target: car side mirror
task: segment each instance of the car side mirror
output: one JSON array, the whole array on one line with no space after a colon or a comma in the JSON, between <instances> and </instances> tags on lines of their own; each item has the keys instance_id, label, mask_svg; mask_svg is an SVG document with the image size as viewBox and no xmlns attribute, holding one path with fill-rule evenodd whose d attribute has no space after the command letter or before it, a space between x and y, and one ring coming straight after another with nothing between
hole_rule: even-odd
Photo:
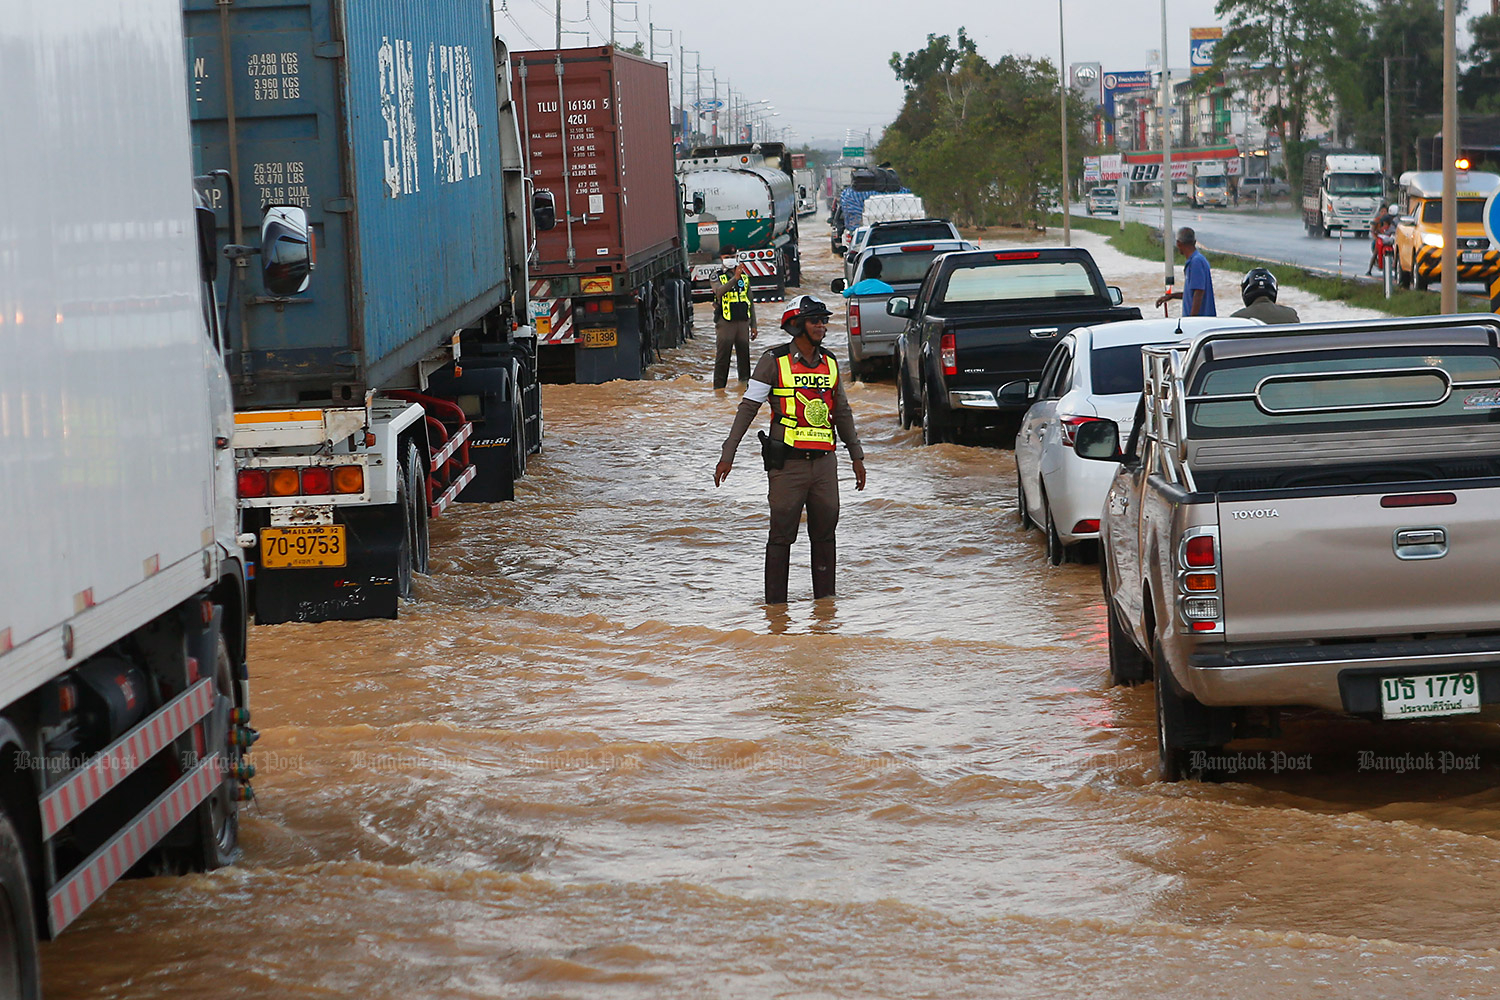
<instances>
[{"instance_id":1,"label":"car side mirror","mask_svg":"<svg viewBox=\"0 0 1500 1000\"><path fill-rule=\"evenodd\" d=\"M556 205L555 196L551 191L541 190L533 193L532 200L532 212L535 228L538 232L552 230L556 225Z\"/></svg>"},{"instance_id":2,"label":"car side mirror","mask_svg":"<svg viewBox=\"0 0 1500 1000\"><path fill-rule=\"evenodd\" d=\"M306 212L300 207L286 206L269 207L262 221L261 232L262 275L265 289L273 296L287 296L304 292L309 286L311 272L314 266L314 238L308 223Z\"/></svg>"},{"instance_id":3,"label":"car side mirror","mask_svg":"<svg viewBox=\"0 0 1500 1000\"><path fill-rule=\"evenodd\" d=\"M1123 462L1127 459L1119 450L1119 427L1113 420L1099 419L1080 424L1075 431L1074 452L1083 458L1098 461Z\"/></svg>"},{"instance_id":4,"label":"car side mirror","mask_svg":"<svg viewBox=\"0 0 1500 1000\"><path fill-rule=\"evenodd\" d=\"M843 293L846 287L848 287L844 278L835 278L830 287L832 292L837 293Z\"/></svg>"},{"instance_id":5,"label":"car side mirror","mask_svg":"<svg viewBox=\"0 0 1500 1000\"><path fill-rule=\"evenodd\" d=\"M997 403L1003 406L1025 406L1034 401L1030 382L1023 380L1017 380L1005 384L996 391L995 396Z\"/></svg>"},{"instance_id":6,"label":"car side mirror","mask_svg":"<svg viewBox=\"0 0 1500 1000\"><path fill-rule=\"evenodd\" d=\"M1401 215L1396 218L1397 224L1402 226L1413 225L1416 223L1416 219L1415 215Z\"/></svg>"},{"instance_id":7,"label":"car side mirror","mask_svg":"<svg viewBox=\"0 0 1500 1000\"><path fill-rule=\"evenodd\" d=\"M890 315L900 317L910 317L910 301L909 297L901 296L896 296L887 300L886 307L886 312Z\"/></svg>"},{"instance_id":8,"label":"car side mirror","mask_svg":"<svg viewBox=\"0 0 1500 1000\"><path fill-rule=\"evenodd\" d=\"M1107 290L1108 296L1113 306L1120 306L1123 302L1123 294L1120 288L1113 286L1107 286Z\"/></svg>"}]
</instances>

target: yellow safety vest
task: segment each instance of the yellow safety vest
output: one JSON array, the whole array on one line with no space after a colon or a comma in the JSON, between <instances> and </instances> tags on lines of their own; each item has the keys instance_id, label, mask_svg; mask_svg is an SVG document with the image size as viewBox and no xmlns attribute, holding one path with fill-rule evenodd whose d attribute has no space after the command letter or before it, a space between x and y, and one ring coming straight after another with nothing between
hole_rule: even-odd
<instances>
[{"instance_id":1,"label":"yellow safety vest","mask_svg":"<svg viewBox=\"0 0 1500 1000\"><path fill-rule=\"evenodd\" d=\"M743 302L746 306L747 319L750 299L748 288L748 277L742 277L730 290L725 292L720 301L720 312L723 319L727 321L732 319L731 307L735 303ZM721 272L717 277L721 285L729 285L728 274Z\"/></svg>"},{"instance_id":2,"label":"yellow safety vest","mask_svg":"<svg viewBox=\"0 0 1500 1000\"><path fill-rule=\"evenodd\" d=\"M811 450L833 451L835 447L832 415L839 375L837 362L831 354L824 352L818 364L810 367L803 363L794 348L789 348L787 352L779 357L777 384L772 387L773 404L773 418L783 424L784 441L788 446Z\"/></svg>"}]
</instances>

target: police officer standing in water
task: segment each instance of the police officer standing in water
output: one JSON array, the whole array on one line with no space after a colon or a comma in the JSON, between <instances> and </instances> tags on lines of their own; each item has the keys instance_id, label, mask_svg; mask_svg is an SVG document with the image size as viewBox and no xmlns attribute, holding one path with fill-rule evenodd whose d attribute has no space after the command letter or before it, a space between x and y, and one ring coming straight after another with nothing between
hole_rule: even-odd
<instances>
[{"instance_id":1,"label":"police officer standing in water","mask_svg":"<svg viewBox=\"0 0 1500 1000\"><path fill-rule=\"evenodd\" d=\"M805 507L812 553L813 598L834 596L836 569L836 528L840 512L834 430L849 451L858 491L866 487L866 472L863 452L835 357L822 347L831 311L813 295L801 295L789 302L780 324L793 341L768 350L759 360L740 403L713 477L717 488L729 474L739 445L763 402L771 400L771 434L761 433L762 455L769 479L770 527L765 559L765 604L786 604L791 550Z\"/></svg>"}]
</instances>

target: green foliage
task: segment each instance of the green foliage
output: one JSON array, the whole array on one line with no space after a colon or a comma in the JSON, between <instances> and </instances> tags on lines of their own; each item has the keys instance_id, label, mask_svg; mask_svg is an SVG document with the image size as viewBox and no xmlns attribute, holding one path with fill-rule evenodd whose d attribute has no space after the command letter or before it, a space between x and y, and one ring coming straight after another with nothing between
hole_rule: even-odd
<instances>
[{"instance_id":1,"label":"green foliage","mask_svg":"<svg viewBox=\"0 0 1500 1000\"><path fill-rule=\"evenodd\" d=\"M955 46L949 36L928 35L926 48L903 56L893 52L889 65L906 90L904 106L875 151L878 159L892 163L904 181L935 212L966 226L1036 225L1045 208L1044 189L1057 187L1061 181L1059 101L1059 73L1051 62L1007 55L992 64L981 56L963 28L959 29ZM1090 149L1083 125L1092 121L1091 110L1069 93L1070 157L1076 175L1081 155Z\"/></svg>"},{"instance_id":2,"label":"green foliage","mask_svg":"<svg viewBox=\"0 0 1500 1000\"><path fill-rule=\"evenodd\" d=\"M646 56L645 44L639 39L628 46L615 42L615 48L620 51L626 53L639 56Z\"/></svg>"},{"instance_id":3,"label":"green foliage","mask_svg":"<svg viewBox=\"0 0 1500 1000\"><path fill-rule=\"evenodd\" d=\"M1500 112L1500 15L1489 14L1474 18L1468 23L1473 42L1466 55L1471 67L1460 75L1460 97L1467 106L1477 111L1492 113Z\"/></svg>"}]
</instances>

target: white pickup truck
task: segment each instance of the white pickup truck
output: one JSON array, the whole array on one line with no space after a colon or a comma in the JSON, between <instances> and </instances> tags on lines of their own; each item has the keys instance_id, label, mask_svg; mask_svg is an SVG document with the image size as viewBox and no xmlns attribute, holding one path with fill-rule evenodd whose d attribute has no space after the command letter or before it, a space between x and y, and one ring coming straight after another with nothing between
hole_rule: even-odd
<instances>
[{"instance_id":1,"label":"white pickup truck","mask_svg":"<svg viewBox=\"0 0 1500 1000\"><path fill-rule=\"evenodd\" d=\"M1280 706L1305 706L1383 721L1470 714L1500 699L1500 362L1500 316L1472 315L1203 332L1186 343L1144 348L1145 384L1140 417L1122 450L1115 423L1100 420L1080 429L1074 448L1081 456L1120 463L1102 512L1102 557L1111 675L1117 683L1155 679L1161 775L1169 781L1210 771L1218 749L1237 736L1276 731Z\"/></svg>"}]
</instances>

